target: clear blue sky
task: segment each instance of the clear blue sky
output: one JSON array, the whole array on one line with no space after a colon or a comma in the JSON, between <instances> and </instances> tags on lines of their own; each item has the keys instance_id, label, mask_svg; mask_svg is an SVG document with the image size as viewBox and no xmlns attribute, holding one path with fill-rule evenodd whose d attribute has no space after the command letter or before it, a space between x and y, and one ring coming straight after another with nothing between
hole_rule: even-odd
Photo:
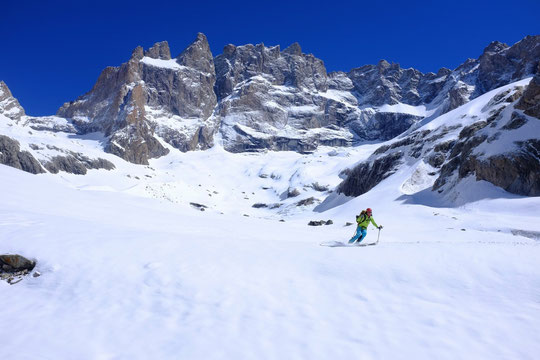
<instances>
[{"instance_id":1,"label":"clear blue sky","mask_svg":"<svg viewBox=\"0 0 540 360\"><path fill-rule=\"evenodd\" d=\"M128 60L132 50L138 45L148 48L157 41L168 40L173 57L178 54L201 32L207 34L214 56L219 55L226 44L261 43L285 47L297 40L305 51L321 58L329 71L346 70L366 64L373 64L382 59L399 63L404 67L414 67L424 72L436 71L441 67L455 68L467 58L478 56L493 39L512 44L525 36L540 34L540 0L490 1L368 1L263 1L163 1L42 1L8 0L2 4L0 20L0 80L4 80L30 116L54 114L63 103L72 100L90 90L102 69L108 66L116 66Z\"/></svg>"}]
</instances>

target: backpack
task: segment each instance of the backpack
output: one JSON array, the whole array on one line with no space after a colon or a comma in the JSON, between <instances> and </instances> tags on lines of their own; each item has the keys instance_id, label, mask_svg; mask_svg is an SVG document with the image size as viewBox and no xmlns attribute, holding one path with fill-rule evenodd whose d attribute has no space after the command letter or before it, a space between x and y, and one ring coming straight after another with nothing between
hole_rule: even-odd
<instances>
[{"instance_id":1,"label":"backpack","mask_svg":"<svg viewBox=\"0 0 540 360\"><path fill-rule=\"evenodd\" d=\"M362 210L360 214L356 216L356 219L357 223L360 223L366 220L368 216L367 215L366 211L364 210Z\"/></svg>"}]
</instances>

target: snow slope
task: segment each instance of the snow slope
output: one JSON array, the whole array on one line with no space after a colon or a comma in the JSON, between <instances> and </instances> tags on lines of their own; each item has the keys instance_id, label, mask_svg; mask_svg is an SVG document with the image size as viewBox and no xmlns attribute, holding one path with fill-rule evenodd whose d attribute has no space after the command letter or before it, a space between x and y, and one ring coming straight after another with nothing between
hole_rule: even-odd
<instances>
[{"instance_id":1,"label":"snow slope","mask_svg":"<svg viewBox=\"0 0 540 360\"><path fill-rule=\"evenodd\" d=\"M235 209L233 191L222 198L225 215L215 210L201 212L184 203L134 196L127 190L103 185L112 172L93 170L86 176L35 176L0 165L0 181L4 190L0 204L0 249L36 258L41 277L29 278L14 286L0 282L0 322L9 326L0 326L0 357L55 359L201 359L257 358L261 359L432 358L534 359L539 352L540 278L538 240L512 234L513 229L536 237L540 230L537 219L539 198L512 198L480 201L461 208L434 208L407 203L402 197L401 184L410 174L399 173L383 182L368 193L315 217L333 218L335 225L314 228L306 225L313 212L297 212L283 223L274 218L263 219L241 216ZM252 162L228 153L227 166L221 165L226 154L215 148L214 153L198 153L200 164L215 170L213 177L224 171L251 179L253 162L269 162L266 172L289 171L299 158L272 160L274 153L251 155ZM355 229L343 226L362 207L373 206L376 221L384 226L378 246L361 248L329 248L318 245L325 240L347 240ZM198 179L205 187L211 182L203 171L196 175L186 172L186 183ZM149 167L163 166L186 154L170 154ZM219 177L221 188L232 186L233 180ZM376 230L370 228L367 240L375 241ZM323 159L328 166L339 156Z\"/></svg>"}]
</instances>

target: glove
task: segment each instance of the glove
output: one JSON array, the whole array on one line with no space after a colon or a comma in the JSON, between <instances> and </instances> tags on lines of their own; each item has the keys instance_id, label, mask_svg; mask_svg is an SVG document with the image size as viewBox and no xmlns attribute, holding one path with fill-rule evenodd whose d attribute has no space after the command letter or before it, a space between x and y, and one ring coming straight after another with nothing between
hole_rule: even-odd
<instances>
[{"instance_id":1,"label":"glove","mask_svg":"<svg viewBox=\"0 0 540 360\"><path fill-rule=\"evenodd\" d=\"M377 228L380 230L384 227L382 225Z\"/></svg>"}]
</instances>

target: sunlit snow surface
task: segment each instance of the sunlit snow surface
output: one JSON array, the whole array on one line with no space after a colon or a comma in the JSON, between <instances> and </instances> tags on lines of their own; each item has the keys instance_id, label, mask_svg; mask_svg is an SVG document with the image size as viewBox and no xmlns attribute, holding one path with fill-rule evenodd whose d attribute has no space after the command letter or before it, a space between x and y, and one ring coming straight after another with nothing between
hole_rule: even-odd
<instances>
[{"instance_id":1,"label":"sunlit snow surface","mask_svg":"<svg viewBox=\"0 0 540 360\"><path fill-rule=\"evenodd\" d=\"M26 359L537 359L540 352L540 198L518 197L472 177L461 182L452 192L462 206L441 207L448 202L430 191L425 174L431 170L421 163L403 168L364 195L351 199L328 192L340 183L339 172L370 156L378 144L339 149L322 148L309 156L286 151L257 154L230 154L218 145L209 150L182 153L174 149L167 156L150 161L150 166L132 165L102 151L100 136L32 131L0 117L0 133L20 140L22 148L42 160L56 153L43 143L110 160L116 165L115 171L91 170L84 177L65 173L32 175L0 164L0 253L18 253L37 260L40 277L29 277L14 286L0 281L0 358ZM371 206L376 221L383 226L378 246L327 248L320 243L348 240L353 234L354 215ZM333 220L333 225L317 227L306 226L310 220ZM366 242L374 242L379 232L370 226ZM299 207L297 202L313 197L314 204ZM300 195L286 199L288 189L297 189ZM189 203L207 205L204 213ZM35 143L44 150L34 150L28 145ZM270 207L253 208L259 202Z\"/></svg>"},{"instance_id":2,"label":"sunlit snow surface","mask_svg":"<svg viewBox=\"0 0 540 360\"><path fill-rule=\"evenodd\" d=\"M534 359L540 351L538 322L540 318L540 250L538 240L512 235L512 230L540 231L538 220L539 198L514 198L478 201L461 208L432 208L399 200L400 176L391 178L366 195L321 214L299 213L284 222L238 215L236 200L223 196L223 215L212 209L202 212L183 204L134 196L99 182L96 170L87 179L86 187L74 186L61 176L35 176L0 165L0 181L4 190L0 204L0 246L3 251L37 258L41 277L29 278L13 286L0 282L1 356L22 359L179 359L212 359L255 358L263 359L394 358L437 358ZM372 206L376 221L384 226L378 246L359 248L333 248L318 246L323 241L348 240L354 228L342 226L353 219L360 208ZM227 166L206 159L208 167L237 174L242 161ZM334 226L307 227L308 219L333 219ZM221 172L222 181L220 191L233 183ZM366 241L375 241L378 232L371 227ZM238 179L235 186L250 188L247 180ZM200 176L202 185L210 181Z\"/></svg>"}]
</instances>

